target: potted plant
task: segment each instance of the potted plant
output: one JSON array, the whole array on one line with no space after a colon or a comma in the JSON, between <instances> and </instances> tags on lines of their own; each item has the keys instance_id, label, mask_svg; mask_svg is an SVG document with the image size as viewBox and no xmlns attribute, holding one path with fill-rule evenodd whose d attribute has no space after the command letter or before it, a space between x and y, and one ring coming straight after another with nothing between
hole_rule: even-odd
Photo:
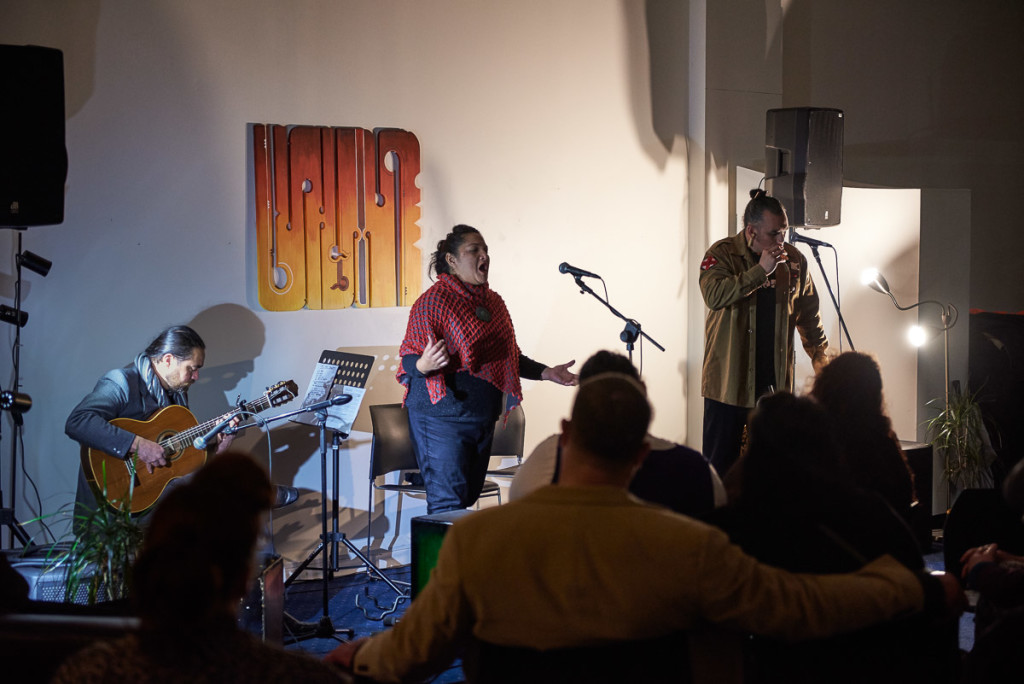
<instances>
[{"instance_id":1,"label":"potted plant","mask_svg":"<svg viewBox=\"0 0 1024 684\"><path fill-rule=\"evenodd\" d=\"M76 603L83 586L87 589L85 599L88 605L127 598L132 566L143 537L143 529L138 519L132 516L130 503L132 491L130 486L124 506L117 508L102 502L107 500L104 484L104 497L95 509L76 503L72 519L72 541L54 544L49 555L50 564L48 571L62 572L64 587L64 602Z\"/></svg>"},{"instance_id":2,"label":"potted plant","mask_svg":"<svg viewBox=\"0 0 1024 684\"><path fill-rule=\"evenodd\" d=\"M993 481L990 466L995 456L983 418L976 392L961 390L959 383L954 382L945 400L932 400L927 404L940 408L939 414L927 422L927 428L933 443L943 459L943 478L947 483L947 511L951 503L953 490L972 488L993 487Z\"/></svg>"}]
</instances>

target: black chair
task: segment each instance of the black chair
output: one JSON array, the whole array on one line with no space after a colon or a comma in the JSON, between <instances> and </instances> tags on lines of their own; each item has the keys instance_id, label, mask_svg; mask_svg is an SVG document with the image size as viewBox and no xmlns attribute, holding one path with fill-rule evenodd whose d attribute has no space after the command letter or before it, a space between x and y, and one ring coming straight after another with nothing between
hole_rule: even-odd
<instances>
[{"instance_id":1,"label":"black chair","mask_svg":"<svg viewBox=\"0 0 1024 684\"><path fill-rule=\"evenodd\" d=\"M402 479L395 483L378 482L379 478L394 472L418 472L418 465L413 448L407 409L400 404L370 405L370 412L373 438L371 446L369 484L367 539L367 550L371 549L371 531L374 509L374 491L397 492L400 499L403 494L416 494L425 495L425 487L421 484L409 482ZM480 497L495 496L501 504L500 487L489 479L484 484ZM396 530L400 524L396 522Z\"/></svg>"},{"instance_id":2,"label":"black chair","mask_svg":"<svg viewBox=\"0 0 1024 684\"><path fill-rule=\"evenodd\" d=\"M504 414L497 419L491 453L491 458L500 457L498 458L516 457L516 463L510 466L487 470L487 476L514 477L524 457L525 434L526 421L523 406L519 405L514 409Z\"/></svg>"},{"instance_id":3,"label":"black chair","mask_svg":"<svg viewBox=\"0 0 1024 684\"><path fill-rule=\"evenodd\" d=\"M546 650L501 646L475 640L469 645L463 658L463 668L467 681L473 684L517 684L523 682L534 684L617 684L624 682L643 682L647 684L671 683L675 684L692 682L688 640L685 634L681 633L647 640L615 641L593 646Z\"/></svg>"},{"instance_id":4,"label":"black chair","mask_svg":"<svg viewBox=\"0 0 1024 684\"><path fill-rule=\"evenodd\" d=\"M67 658L83 648L97 641L114 639L139 630L139 620L133 617L102 615L44 613L15 613L0 616L0 659L8 669L13 668L16 673L11 681L15 680L29 684L49 682L60 666Z\"/></svg>"}]
</instances>

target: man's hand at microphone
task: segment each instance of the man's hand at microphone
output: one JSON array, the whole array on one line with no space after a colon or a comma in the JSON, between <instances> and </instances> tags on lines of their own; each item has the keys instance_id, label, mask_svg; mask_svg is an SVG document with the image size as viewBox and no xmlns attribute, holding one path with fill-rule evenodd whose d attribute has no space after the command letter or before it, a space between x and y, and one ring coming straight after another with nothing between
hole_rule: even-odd
<instances>
[{"instance_id":1,"label":"man's hand at microphone","mask_svg":"<svg viewBox=\"0 0 1024 684\"><path fill-rule=\"evenodd\" d=\"M766 275L771 275L776 269L778 264L788 260L788 257L785 251L784 245L776 245L762 250L759 261L759 265L765 270Z\"/></svg>"}]
</instances>

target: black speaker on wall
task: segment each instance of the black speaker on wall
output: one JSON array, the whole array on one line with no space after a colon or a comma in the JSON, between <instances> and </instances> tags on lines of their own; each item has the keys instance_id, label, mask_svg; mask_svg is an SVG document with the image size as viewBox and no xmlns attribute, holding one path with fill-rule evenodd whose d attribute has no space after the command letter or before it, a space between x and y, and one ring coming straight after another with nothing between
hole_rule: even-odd
<instances>
[{"instance_id":1,"label":"black speaker on wall","mask_svg":"<svg viewBox=\"0 0 1024 684\"><path fill-rule=\"evenodd\" d=\"M834 226L840 223L842 190L843 112L837 109L805 107L768 110L766 120L765 172L767 193L779 199L787 211L789 224L793 226Z\"/></svg>"},{"instance_id":2,"label":"black speaker on wall","mask_svg":"<svg viewBox=\"0 0 1024 684\"><path fill-rule=\"evenodd\" d=\"M68 163L65 141L64 83L63 54L57 49L35 46L0 45L0 91L2 98L0 109L0 226L22 227L62 223L64 216L64 187L67 175Z\"/></svg>"}]
</instances>

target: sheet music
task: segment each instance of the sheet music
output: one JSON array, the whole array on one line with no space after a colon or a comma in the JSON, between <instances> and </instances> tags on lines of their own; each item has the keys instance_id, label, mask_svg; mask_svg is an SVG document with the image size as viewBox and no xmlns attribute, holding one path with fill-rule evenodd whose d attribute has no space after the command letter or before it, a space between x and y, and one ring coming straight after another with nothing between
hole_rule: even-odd
<instances>
[{"instance_id":1,"label":"sheet music","mask_svg":"<svg viewBox=\"0 0 1024 684\"><path fill-rule=\"evenodd\" d=\"M326 427L347 436L351 430L360 409L366 390L366 385L376 357L328 350L324 350L313 371L302 406L309 406L344 393L354 397L351 401L343 405L326 407ZM302 413L290 420L311 425L317 425L318 416L316 412Z\"/></svg>"}]
</instances>

